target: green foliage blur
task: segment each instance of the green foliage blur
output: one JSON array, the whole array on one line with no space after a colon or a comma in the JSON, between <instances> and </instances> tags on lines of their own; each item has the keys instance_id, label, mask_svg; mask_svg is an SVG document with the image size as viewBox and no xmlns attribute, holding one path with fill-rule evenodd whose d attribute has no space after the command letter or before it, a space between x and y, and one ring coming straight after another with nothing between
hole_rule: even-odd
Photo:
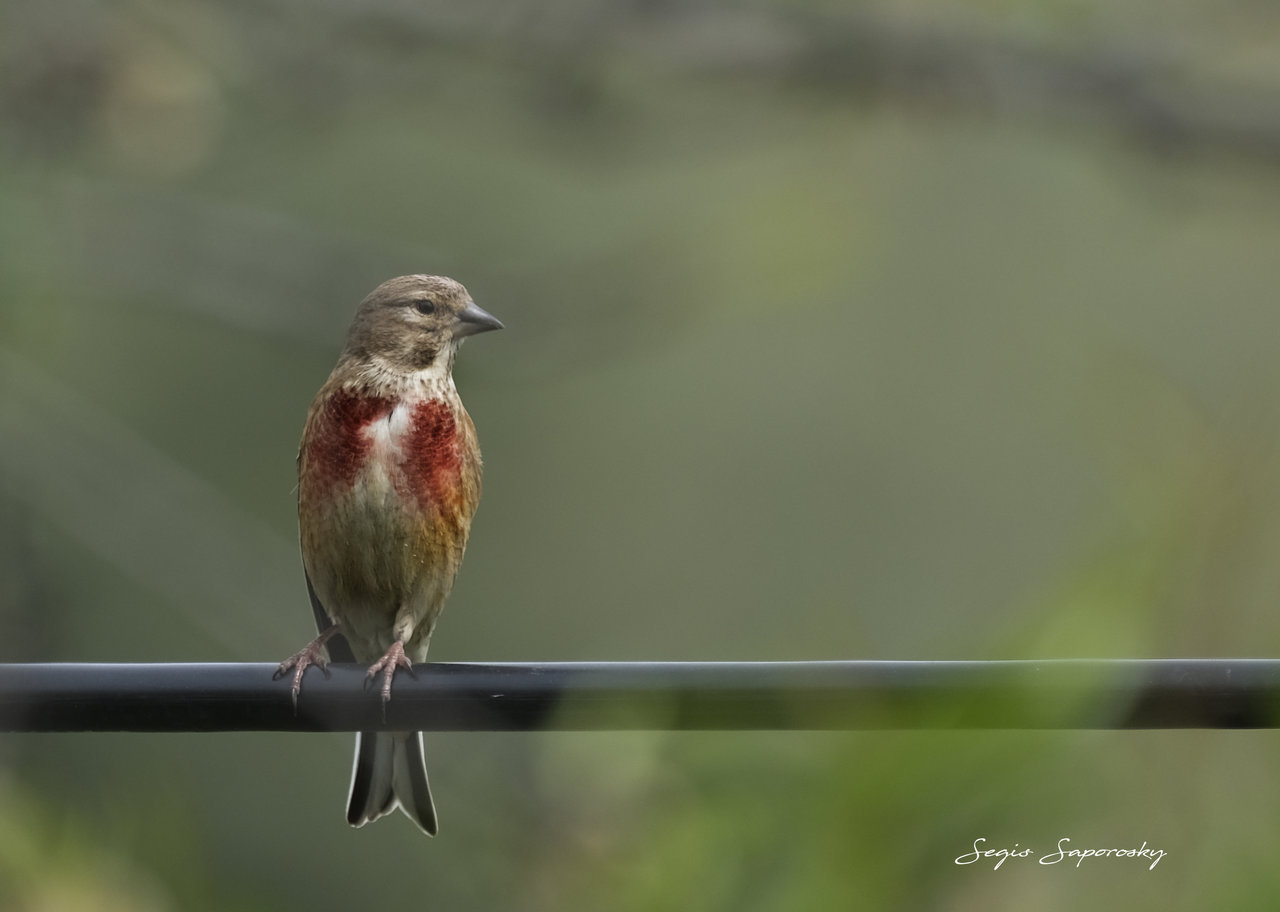
<instances>
[{"instance_id":1,"label":"green foliage blur","mask_svg":"<svg viewBox=\"0 0 1280 912\"><path fill-rule=\"evenodd\" d=\"M380 280L410 271L454 275L508 328L466 346L456 376L486 453L485 494L461 577L432 646L436 661L1271 656L1280 640L1280 357L1280 157L1278 11L1256 3L881 3L850 16L823 2L551 4L12 1L0 11L0 658L10 661L278 661L313 634L295 542L294 459L305 408L335 359L354 304ZM426 742L443 834L430 842L399 817L353 832L341 818L352 748L346 735L31 735L0 738L0 907L7 910L576 909L658 910L1270 908L1278 884L1280 737L1270 732L905 732L448 734ZM956 865L975 842L1050 854L1064 836L1076 847L1157 847L1169 853L1153 871L1139 860ZM1186 123L1151 117L1153 100L1185 94Z\"/></svg>"}]
</instances>

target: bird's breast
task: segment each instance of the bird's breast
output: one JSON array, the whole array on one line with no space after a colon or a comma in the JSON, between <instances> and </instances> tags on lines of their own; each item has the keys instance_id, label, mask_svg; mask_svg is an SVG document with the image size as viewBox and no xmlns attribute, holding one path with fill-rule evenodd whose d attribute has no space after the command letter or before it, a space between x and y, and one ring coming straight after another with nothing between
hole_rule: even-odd
<instances>
[{"instance_id":1,"label":"bird's breast","mask_svg":"<svg viewBox=\"0 0 1280 912\"><path fill-rule=\"evenodd\" d=\"M299 509L304 559L317 585L316 576L327 577L342 596L374 598L379 593L402 594L421 585L424 577L439 577L446 593L460 561L479 496L480 460L471 425L460 403L443 397L394 397L361 395L357 390L337 389L318 405L306 429L300 455Z\"/></svg>"},{"instance_id":2,"label":"bird's breast","mask_svg":"<svg viewBox=\"0 0 1280 912\"><path fill-rule=\"evenodd\" d=\"M474 443L464 431L461 405L442 398L398 398L364 395L348 390L337 390L327 398L305 434L300 470L300 484L320 495L340 497L352 492L380 502L394 495L398 507L448 515L466 507L466 471L479 462Z\"/></svg>"}]
</instances>

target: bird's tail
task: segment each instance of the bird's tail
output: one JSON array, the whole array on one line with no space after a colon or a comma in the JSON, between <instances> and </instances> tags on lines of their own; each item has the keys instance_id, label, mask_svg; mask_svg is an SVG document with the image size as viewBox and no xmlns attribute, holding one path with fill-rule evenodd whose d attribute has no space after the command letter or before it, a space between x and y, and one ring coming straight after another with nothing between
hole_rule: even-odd
<instances>
[{"instance_id":1,"label":"bird's tail","mask_svg":"<svg viewBox=\"0 0 1280 912\"><path fill-rule=\"evenodd\" d=\"M348 822L357 828L392 811L398 806L427 834L434 836L438 828L436 814L429 787L423 752L421 732L362 732L357 735L355 758L347 814Z\"/></svg>"}]
</instances>

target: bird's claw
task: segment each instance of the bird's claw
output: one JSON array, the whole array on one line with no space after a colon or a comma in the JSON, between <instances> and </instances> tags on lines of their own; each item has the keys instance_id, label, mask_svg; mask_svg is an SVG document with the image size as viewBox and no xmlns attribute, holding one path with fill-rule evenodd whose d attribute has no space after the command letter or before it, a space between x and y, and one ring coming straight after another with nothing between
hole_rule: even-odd
<instances>
[{"instance_id":1,"label":"bird's claw","mask_svg":"<svg viewBox=\"0 0 1280 912\"><path fill-rule=\"evenodd\" d=\"M386 722L386 705L391 697L391 688L394 675L397 669L403 668L410 676L416 679L417 675L409 658L405 655L403 643L397 641L391 646L383 657L369 667L365 680L366 687L380 675L382 680L381 685L381 696L383 721Z\"/></svg>"},{"instance_id":2,"label":"bird's claw","mask_svg":"<svg viewBox=\"0 0 1280 912\"><path fill-rule=\"evenodd\" d=\"M329 639L329 635L322 634L299 651L280 663L273 675L271 680L278 680L292 670L291 700L295 716L297 712L298 700L305 671L312 666L319 667L327 679L330 675L329 662L324 650L324 644Z\"/></svg>"}]
</instances>

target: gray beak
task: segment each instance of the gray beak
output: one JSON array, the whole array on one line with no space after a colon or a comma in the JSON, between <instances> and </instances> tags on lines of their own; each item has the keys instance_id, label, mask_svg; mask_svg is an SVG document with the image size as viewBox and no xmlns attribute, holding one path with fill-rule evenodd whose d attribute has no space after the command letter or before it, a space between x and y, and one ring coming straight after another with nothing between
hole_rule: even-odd
<instances>
[{"instance_id":1,"label":"gray beak","mask_svg":"<svg viewBox=\"0 0 1280 912\"><path fill-rule=\"evenodd\" d=\"M483 332L495 330L504 328L502 322L478 306L473 302L469 302L465 308L458 314L456 323L453 328L453 338L458 339Z\"/></svg>"}]
</instances>

